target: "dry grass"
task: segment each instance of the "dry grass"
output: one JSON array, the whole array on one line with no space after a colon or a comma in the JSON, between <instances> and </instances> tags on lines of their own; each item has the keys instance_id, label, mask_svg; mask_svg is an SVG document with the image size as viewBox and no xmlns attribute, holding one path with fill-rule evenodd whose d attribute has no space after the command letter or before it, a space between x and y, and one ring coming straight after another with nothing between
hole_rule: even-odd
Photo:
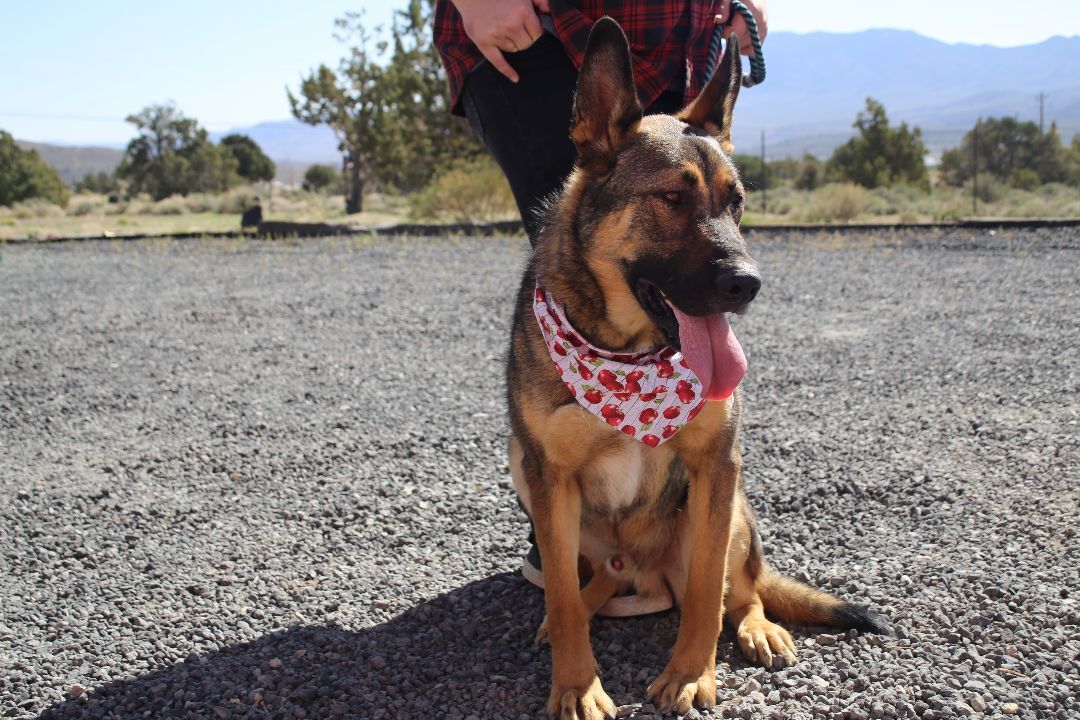
<instances>
[{"instance_id":1,"label":"dry grass","mask_svg":"<svg viewBox=\"0 0 1080 720\"><path fill-rule=\"evenodd\" d=\"M1080 195L1076 188L1058 184L1047 184L1031 191L998 185L981 189L977 212L973 212L971 188L936 187L929 193L902 186L869 190L847 185L827 185L810 192L782 186L767 193L767 212L763 212L763 197L761 192L750 192L744 223L750 225L865 222L899 223L951 221L974 217L1015 218L1045 218L1080 217Z\"/></svg>"},{"instance_id":2,"label":"dry grass","mask_svg":"<svg viewBox=\"0 0 1080 720\"><path fill-rule=\"evenodd\" d=\"M194 194L187 196L174 196L155 203L145 195L111 204L106 196L84 193L73 196L66 210L46 202L37 200L0 208L0 241L26 237L44 239L59 237L216 232L239 230L241 212L258 198L268 219L302 222L325 222L364 226L391 225L402 221L407 211L406 201L398 197L374 194L365 198L365 212L349 216L344 214L344 199L295 189L275 189L272 196L253 187L241 187L220 195Z\"/></svg>"},{"instance_id":3,"label":"dry grass","mask_svg":"<svg viewBox=\"0 0 1080 720\"><path fill-rule=\"evenodd\" d=\"M193 194L185 197L175 196L155 203L146 195L110 204L103 195L82 194L74 195L65 210L40 199L0 208L0 241L26 237L46 239L55 237L216 232L239 229L239 213L259 198L268 219L302 222L327 222L369 227L391 225L410 219L476 221L516 217L516 206L501 174L491 162L476 161L445 174L423 192L407 198L395 195L373 194L365 198L365 212L347 217L343 198L293 189L276 189L271 198L264 188L242 187L220 195ZM980 179L978 213L972 211L971 188L935 187L929 194L907 186L868 190L852 185L827 185L810 192L787 187L768 190L768 212L763 212L763 193L749 193L745 225L866 222L903 223L959 220L975 216L1000 218L1055 217L1080 217L1080 193L1073 187L1053 183L1029 190L1012 188L988 179Z\"/></svg>"}]
</instances>

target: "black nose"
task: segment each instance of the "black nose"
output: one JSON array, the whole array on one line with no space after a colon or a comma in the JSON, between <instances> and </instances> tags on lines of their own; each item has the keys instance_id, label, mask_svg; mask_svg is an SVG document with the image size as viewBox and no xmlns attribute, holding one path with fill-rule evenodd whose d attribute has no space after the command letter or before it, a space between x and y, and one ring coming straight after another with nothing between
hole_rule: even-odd
<instances>
[{"instance_id":1,"label":"black nose","mask_svg":"<svg viewBox=\"0 0 1080 720\"><path fill-rule=\"evenodd\" d=\"M761 285L761 281L757 273L747 269L723 270L717 278L717 287L723 298L734 304L743 304L751 302L756 297Z\"/></svg>"}]
</instances>

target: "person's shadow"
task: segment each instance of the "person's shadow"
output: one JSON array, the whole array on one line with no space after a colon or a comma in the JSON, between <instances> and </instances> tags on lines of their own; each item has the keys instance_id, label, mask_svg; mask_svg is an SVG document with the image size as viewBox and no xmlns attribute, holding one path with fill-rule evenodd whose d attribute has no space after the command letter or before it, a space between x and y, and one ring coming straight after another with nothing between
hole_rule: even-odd
<instances>
[{"instance_id":1,"label":"person's shadow","mask_svg":"<svg viewBox=\"0 0 1080 720\"><path fill-rule=\"evenodd\" d=\"M515 574L503 573L469 584L407 610L383 623L352 631L322 626L297 626L213 651L138 677L114 681L43 710L38 720L57 718L405 718L511 718L543 716L550 678L550 650L535 647L532 638L544 615L543 594ZM617 703L642 702L645 684L661 669L653 659L664 656L677 631L676 612L642 618L593 621L593 647L604 674L605 687Z\"/></svg>"}]
</instances>

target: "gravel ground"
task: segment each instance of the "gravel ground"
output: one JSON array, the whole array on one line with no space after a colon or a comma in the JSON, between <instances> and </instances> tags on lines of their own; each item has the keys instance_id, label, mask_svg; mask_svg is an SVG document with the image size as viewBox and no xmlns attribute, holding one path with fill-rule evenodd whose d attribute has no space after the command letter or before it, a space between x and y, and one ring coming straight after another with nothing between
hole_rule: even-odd
<instances>
[{"instance_id":1,"label":"gravel ground","mask_svg":"<svg viewBox=\"0 0 1080 720\"><path fill-rule=\"evenodd\" d=\"M543 712L551 654L531 644L543 611L542 594L516 575L527 529L508 482L502 367L512 294L526 253L522 240L368 241L336 239L315 242L100 242L0 248L0 715L11 717L533 718ZM750 237L766 281L759 301L736 325L750 360L744 437L748 494L759 513L767 554L778 569L880 609L898 629L894 639L796 628L800 663L771 673L744 663L728 635L721 639L718 717L769 718L1080 717L1078 418L1080 232L1062 229L1037 232ZM661 668L677 633L677 614L593 622L593 643L607 689L626 716L649 717L643 689Z\"/></svg>"}]
</instances>

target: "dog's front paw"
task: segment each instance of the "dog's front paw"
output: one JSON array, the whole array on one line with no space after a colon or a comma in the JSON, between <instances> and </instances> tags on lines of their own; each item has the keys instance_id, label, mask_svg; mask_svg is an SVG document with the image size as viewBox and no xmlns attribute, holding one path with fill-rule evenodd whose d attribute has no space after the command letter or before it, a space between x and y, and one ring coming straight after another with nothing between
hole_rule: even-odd
<instances>
[{"instance_id":1,"label":"dog's front paw","mask_svg":"<svg viewBox=\"0 0 1080 720\"><path fill-rule=\"evenodd\" d=\"M663 712L676 711L679 715L687 713L694 706L706 709L714 707L716 703L716 682L715 665L708 666L702 672L696 673L676 668L670 662L661 675L650 684L646 692L649 699L660 707Z\"/></svg>"},{"instance_id":2,"label":"dog's front paw","mask_svg":"<svg viewBox=\"0 0 1080 720\"><path fill-rule=\"evenodd\" d=\"M616 706L603 689L599 679L594 675L591 681L584 687L563 687L553 685L547 706L549 715L558 720L602 720L616 717Z\"/></svg>"},{"instance_id":3,"label":"dog's front paw","mask_svg":"<svg viewBox=\"0 0 1080 720\"><path fill-rule=\"evenodd\" d=\"M781 657L787 666L796 663L796 647L789 633L782 627L764 619L757 620L747 619L740 624L737 633L738 642L746 659L761 664L767 668L772 668L774 664L774 656Z\"/></svg>"}]
</instances>

